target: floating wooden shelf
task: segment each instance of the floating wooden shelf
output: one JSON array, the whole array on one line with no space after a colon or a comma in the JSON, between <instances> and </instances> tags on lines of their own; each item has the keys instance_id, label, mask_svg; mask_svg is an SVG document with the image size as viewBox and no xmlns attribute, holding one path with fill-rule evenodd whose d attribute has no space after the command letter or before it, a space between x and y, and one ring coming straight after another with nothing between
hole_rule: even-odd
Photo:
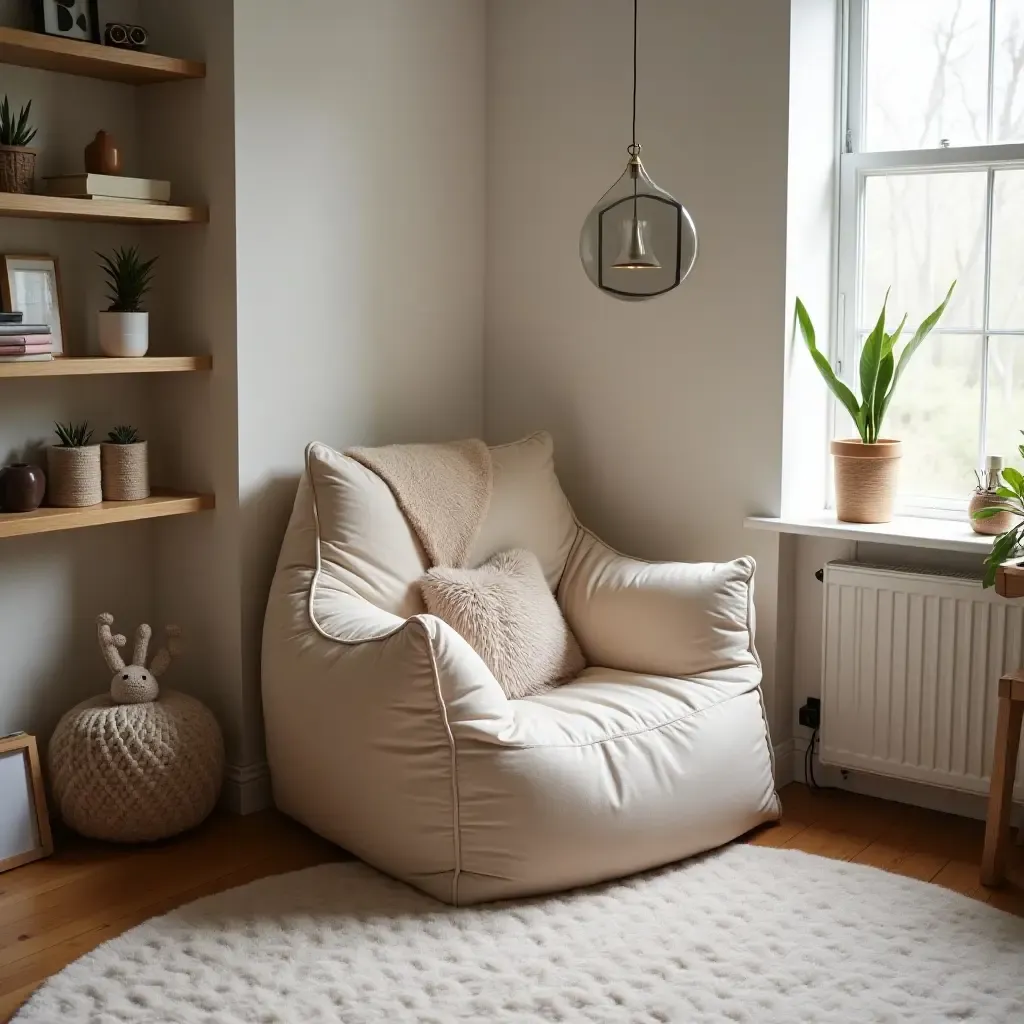
<instances>
[{"instance_id":1,"label":"floating wooden shelf","mask_svg":"<svg viewBox=\"0 0 1024 1024\"><path fill-rule=\"evenodd\" d=\"M208 371L212 369L212 356L183 356L127 358L98 357L62 358L41 362L16 362L0 363L0 378L51 377L118 374L161 373Z\"/></svg>"},{"instance_id":2,"label":"floating wooden shelf","mask_svg":"<svg viewBox=\"0 0 1024 1024\"><path fill-rule=\"evenodd\" d=\"M9 193L0 193L0 216L46 219L147 224L158 223L204 223L208 221L208 210L204 207L152 204L111 200L85 199Z\"/></svg>"},{"instance_id":3,"label":"floating wooden shelf","mask_svg":"<svg viewBox=\"0 0 1024 1024\"><path fill-rule=\"evenodd\" d=\"M132 502L106 502L82 508L67 509L44 507L29 513L0 513L0 538L14 537L155 518L195 513L215 508L214 495L193 494L162 489L155 489L149 498Z\"/></svg>"},{"instance_id":4,"label":"floating wooden shelf","mask_svg":"<svg viewBox=\"0 0 1024 1024\"><path fill-rule=\"evenodd\" d=\"M2 27L0 31L0 63L46 70L137 85L205 78L206 70L205 63L122 49L10 28Z\"/></svg>"}]
</instances>

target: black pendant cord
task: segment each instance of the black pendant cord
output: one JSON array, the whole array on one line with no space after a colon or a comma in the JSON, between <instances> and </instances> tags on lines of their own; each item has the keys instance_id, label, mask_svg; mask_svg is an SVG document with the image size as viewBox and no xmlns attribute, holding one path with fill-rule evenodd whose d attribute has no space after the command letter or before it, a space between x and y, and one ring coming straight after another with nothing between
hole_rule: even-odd
<instances>
[{"instance_id":1,"label":"black pendant cord","mask_svg":"<svg viewBox=\"0 0 1024 1024\"><path fill-rule=\"evenodd\" d=\"M637 83L637 52L638 30L638 0L634 0L633 51L632 131L632 143L630 149L631 154L634 158L638 155L639 149L636 138ZM633 167L634 194L633 215L634 222L637 218L637 200L638 180L637 169Z\"/></svg>"},{"instance_id":2,"label":"black pendant cord","mask_svg":"<svg viewBox=\"0 0 1024 1024\"><path fill-rule=\"evenodd\" d=\"M634 0L633 50L633 81L632 104L632 145L635 150L637 145L636 132L637 88L637 49L638 27L638 0Z\"/></svg>"}]
</instances>

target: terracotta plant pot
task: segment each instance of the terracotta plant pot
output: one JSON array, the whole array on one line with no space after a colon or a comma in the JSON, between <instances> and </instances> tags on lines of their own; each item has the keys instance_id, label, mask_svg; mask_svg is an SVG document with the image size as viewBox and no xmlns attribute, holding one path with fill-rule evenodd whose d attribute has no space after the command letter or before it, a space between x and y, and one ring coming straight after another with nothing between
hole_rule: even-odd
<instances>
[{"instance_id":1,"label":"terracotta plant pot","mask_svg":"<svg viewBox=\"0 0 1024 1024\"><path fill-rule=\"evenodd\" d=\"M47 449L48 477L47 502L54 507L83 507L101 503L102 497L100 445L79 447L52 446Z\"/></svg>"},{"instance_id":2,"label":"terracotta plant pot","mask_svg":"<svg viewBox=\"0 0 1024 1024\"><path fill-rule=\"evenodd\" d=\"M874 444L865 444L858 439L832 441L831 450L834 457L837 519L843 522L870 524L890 522L893 517L899 464L902 454L902 441L881 439Z\"/></svg>"},{"instance_id":3,"label":"terracotta plant pot","mask_svg":"<svg viewBox=\"0 0 1024 1024\"><path fill-rule=\"evenodd\" d=\"M989 536L997 536L1004 533L1013 528L1020 522L1020 517L1010 511L1006 511L986 519L977 520L973 518L975 512L985 508L1006 507L1006 501L994 492L983 490L975 490L969 503L968 516L973 530L979 534Z\"/></svg>"},{"instance_id":4,"label":"terracotta plant pot","mask_svg":"<svg viewBox=\"0 0 1024 1024\"><path fill-rule=\"evenodd\" d=\"M23 147L0 146L0 192L24 194L31 194L34 190L37 151L31 148Z\"/></svg>"},{"instance_id":5,"label":"terracotta plant pot","mask_svg":"<svg viewBox=\"0 0 1024 1024\"><path fill-rule=\"evenodd\" d=\"M34 511L41 505L45 493L46 479L44 472L40 467L24 463L15 463L0 471L0 510L10 513L22 513Z\"/></svg>"},{"instance_id":6,"label":"terracotta plant pot","mask_svg":"<svg viewBox=\"0 0 1024 1024\"><path fill-rule=\"evenodd\" d=\"M145 499L150 495L147 442L142 441L132 444L119 444L104 442L101 446L102 484L103 499L110 501L132 501Z\"/></svg>"}]
</instances>

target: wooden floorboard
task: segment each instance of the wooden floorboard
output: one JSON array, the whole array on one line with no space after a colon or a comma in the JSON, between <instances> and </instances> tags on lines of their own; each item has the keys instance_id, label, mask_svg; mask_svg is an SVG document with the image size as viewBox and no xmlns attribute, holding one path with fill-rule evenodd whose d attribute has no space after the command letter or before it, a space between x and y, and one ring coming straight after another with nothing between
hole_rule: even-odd
<instances>
[{"instance_id":1,"label":"wooden floorboard","mask_svg":"<svg viewBox=\"0 0 1024 1024\"><path fill-rule=\"evenodd\" d=\"M143 847L119 847L58 834L55 856L0 875L0 1022L7 1021L42 981L99 944L148 919L194 899L263 877L345 857L341 851L273 810L243 818L218 815L185 837ZM1009 885L999 890L983 889L978 880L984 825L980 822L837 791L813 791L797 783L784 788L782 823L761 829L742 840L757 845L788 848L867 865L941 885L1024 917L1024 856L1020 847L1012 848Z\"/></svg>"}]
</instances>

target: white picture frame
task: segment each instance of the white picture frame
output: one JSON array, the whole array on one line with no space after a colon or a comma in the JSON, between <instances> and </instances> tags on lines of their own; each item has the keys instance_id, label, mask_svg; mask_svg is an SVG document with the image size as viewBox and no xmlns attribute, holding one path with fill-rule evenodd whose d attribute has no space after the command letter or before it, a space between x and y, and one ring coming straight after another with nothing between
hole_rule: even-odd
<instances>
[{"instance_id":1,"label":"white picture frame","mask_svg":"<svg viewBox=\"0 0 1024 1024\"><path fill-rule=\"evenodd\" d=\"M3 271L0 281L4 312L23 312L25 324L46 324L50 327L54 358L65 356L67 351L63 321L62 297L59 264L55 256L44 255L3 255Z\"/></svg>"},{"instance_id":2,"label":"white picture frame","mask_svg":"<svg viewBox=\"0 0 1024 1024\"><path fill-rule=\"evenodd\" d=\"M22 733L0 738L0 873L52 854L53 844L37 747L35 738Z\"/></svg>"}]
</instances>

